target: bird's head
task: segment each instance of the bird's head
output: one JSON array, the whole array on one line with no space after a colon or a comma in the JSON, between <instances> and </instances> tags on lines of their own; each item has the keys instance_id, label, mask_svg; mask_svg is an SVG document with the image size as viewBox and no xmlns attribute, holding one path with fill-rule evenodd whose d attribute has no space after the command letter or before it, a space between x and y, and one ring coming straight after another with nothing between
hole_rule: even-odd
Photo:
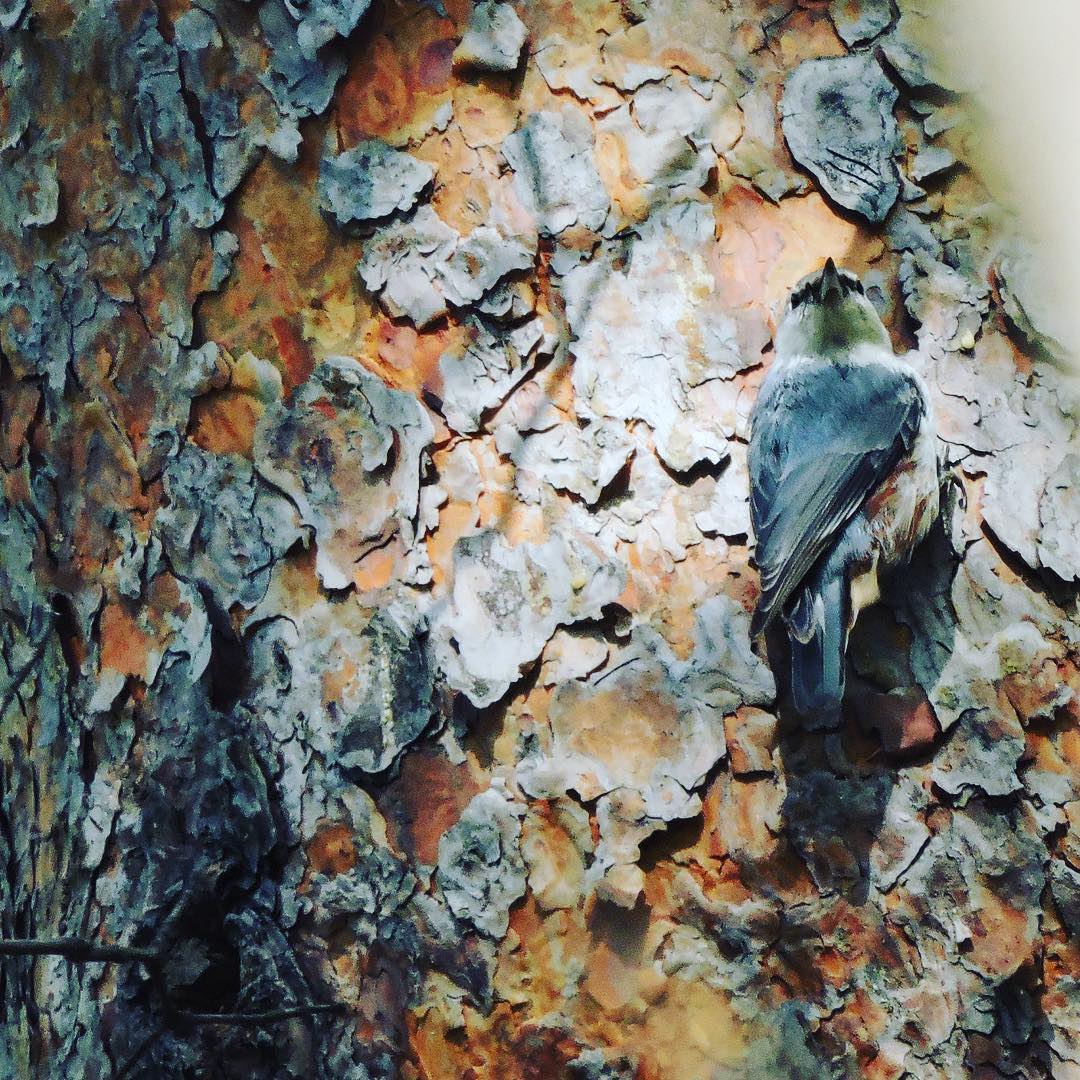
<instances>
[{"instance_id":1,"label":"bird's head","mask_svg":"<svg viewBox=\"0 0 1080 1080\"><path fill-rule=\"evenodd\" d=\"M804 278L791 293L775 337L777 357L805 356L826 358L845 355L860 344L878 345L891 348L889 336L876 310L866 296L861 282L854 274L836 267L831 257L823 269Z\"/></svg>"}]
</instances>

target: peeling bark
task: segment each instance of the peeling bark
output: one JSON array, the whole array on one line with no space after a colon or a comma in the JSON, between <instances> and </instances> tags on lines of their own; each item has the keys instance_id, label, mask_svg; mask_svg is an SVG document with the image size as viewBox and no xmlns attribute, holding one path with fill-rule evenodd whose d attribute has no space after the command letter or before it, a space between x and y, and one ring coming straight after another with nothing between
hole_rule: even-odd
<instances>
[{"instance_id":1,"label":"peeling bark","mask_svg":"<svg viewBox=\"0 0 1080 1080\"><path fill-rule=\"evenodd\" d=\"M610 4L334 0L173 3L23 0L0 5L0 776L0 1076L576 1078L1080 1076L1080 501L1080 389L1063 364L1060 329L1029 284L1027 256L966 160L965 106L912 40L913 3L632 0ZM783 647L748 637L757 586L746 501L746 424L788 290L830 255L860 274L901 350L927 380L956 493L940 526L854 630L840 726L813 731L790 711Z\"/></svg>"}]
</instances>

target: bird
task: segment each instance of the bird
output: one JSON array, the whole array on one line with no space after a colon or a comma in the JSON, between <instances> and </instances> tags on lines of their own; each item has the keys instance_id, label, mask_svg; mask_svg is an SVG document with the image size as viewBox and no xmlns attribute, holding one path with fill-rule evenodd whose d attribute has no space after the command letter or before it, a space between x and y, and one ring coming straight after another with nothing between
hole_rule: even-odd
<instances>
[{"instance_id":1,"label":"bird","mask_svg":"<svg viewBox=\"0 0 1080 1080\"><path fill-rule=\"evenodd\" d=\"M930 399L925 382L909 363L894 354L889 334L858 277L828 259L823 269L804 278L791 293L774 336L774 357L751 412L748 460L751 520L761 592L751 622L751 635L759 635L779 616L790 640L791 699L802 716L838 716L845 688L845 659L849 634L860 612L880 598L880 575L906 565L940 513L937 441Z\"/></svg>"}]
</instances>

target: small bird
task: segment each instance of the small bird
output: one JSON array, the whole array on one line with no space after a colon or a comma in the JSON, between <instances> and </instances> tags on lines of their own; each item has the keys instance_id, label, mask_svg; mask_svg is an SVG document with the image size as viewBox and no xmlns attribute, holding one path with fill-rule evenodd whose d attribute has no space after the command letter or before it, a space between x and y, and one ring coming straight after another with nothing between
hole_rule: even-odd
<instances>
[{"instance_id":1,"label":"small bird","mask_svg":"<svg viewBox=\"0 0 1080 1080\"><path fill-rule=\"evenodd\" d=\"M885 328L857 276L836 267L831 257L821 271L804 278L792 293L775 336L775 356L751 414L749 458L751 515L761 589L751 633L761 633L778 614L785 622L791 646L791 687L795 708L805 716L838 713L844 690L847 636L861 610L879 599L878 574L906 563L939 514L937 442L929 399L922 377L894 354Z\"/></svg>"}]
</instances>

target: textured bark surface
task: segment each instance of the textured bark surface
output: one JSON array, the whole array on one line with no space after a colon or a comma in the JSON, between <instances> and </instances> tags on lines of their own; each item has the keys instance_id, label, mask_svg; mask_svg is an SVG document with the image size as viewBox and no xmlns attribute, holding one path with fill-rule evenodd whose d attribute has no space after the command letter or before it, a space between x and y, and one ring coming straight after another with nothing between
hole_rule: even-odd
<instances>
[{"instance_id":1,"label":"textured bark surface","mask_svg":"<svg viewBox=\"0 0 1080 1080\"><path fill-rule=\"evenodd\" d=\"M158 960L88 959L83 947L0 958L0 1076L620 1078L1080 1076L1080 396L1030 290L1026 258L965 160L965 109L911 42L917 1L567 0L511 4L402 0L9 0L0 6L0 810L0 935L148 949ZM757 595L746 501L746 422L787 290L829 255L862 274L896 341L931 385L945 457L960 478L941 526L854 634L843 723L815 731L789 712L783 643L751 643L748 613Z\"/></svg>"}]
</instances>

